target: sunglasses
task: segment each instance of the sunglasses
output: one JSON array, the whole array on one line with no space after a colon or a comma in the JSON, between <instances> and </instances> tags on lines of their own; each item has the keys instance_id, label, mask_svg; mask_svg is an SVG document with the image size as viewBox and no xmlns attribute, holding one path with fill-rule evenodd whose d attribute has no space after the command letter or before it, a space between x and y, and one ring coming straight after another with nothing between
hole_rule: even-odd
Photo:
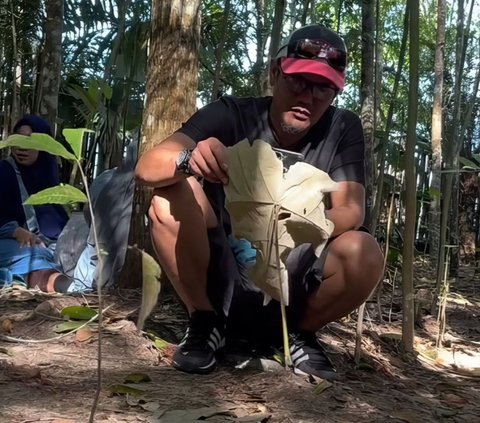
<instances>
[{"instance_id":1,"label":"sunglasses","mask_svg":"<svg viewBox=\"0 0 480 423\"><path fill-rule=\"evenodd\" d=\"M325 83L318 83L312 82L300 76L296 75L286 75L281 71L283 77L287 84L288 89L295 94L299 94L303 93L307 89L311 90L313 97L317 99L322 100L331 95L332 91L336 93L337 88L329 84Z\"/></svg>"},{"instance_id":2,"label":"sunglasses","mask_svg":"<svg viewBox=\"0 0 480 423\"><path fill-rule=\"evenodd\" d=\"M341 73L345 72L347 64L347 55L345 51L333 47L326 42L321 40L306 39L302 39L288 46L287 57L321 60L325 61L334 69Z\"/></svg>"}]
</instances>

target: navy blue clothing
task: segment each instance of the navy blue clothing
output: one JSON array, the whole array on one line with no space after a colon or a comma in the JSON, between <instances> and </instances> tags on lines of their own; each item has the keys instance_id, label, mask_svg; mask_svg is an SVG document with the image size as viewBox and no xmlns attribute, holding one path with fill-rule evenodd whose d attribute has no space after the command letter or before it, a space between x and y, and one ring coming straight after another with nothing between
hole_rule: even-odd
<instances>
[{"instance_id":1,"label":"navy blue clothing","mask_svg":"<svg viewBox=\"0 0 480 423\"><path fill-rule=\"evenodd\" d=\"M16 176L15 172L11 165L3 159L0 163L0 227L10 222L17 222L19 226L24 227L26 220ZM59 175L57 162L55 157L45 152L40 152L37 160L32 166L24 166L18 163L17 166L21 173L24 184L27 191L30 195L38 192L44 189L55 186L59 184ZM34 207L40 231L46 236L52 239L56 239L62 230L68 220L68 216L62 206L56 205L43 205Z\"/></svg>"}]
</instances>

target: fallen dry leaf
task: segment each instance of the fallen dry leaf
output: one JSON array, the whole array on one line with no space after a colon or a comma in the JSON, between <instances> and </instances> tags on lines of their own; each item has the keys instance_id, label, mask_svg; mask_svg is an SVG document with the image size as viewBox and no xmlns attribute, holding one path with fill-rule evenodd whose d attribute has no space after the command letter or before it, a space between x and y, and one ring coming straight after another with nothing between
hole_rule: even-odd
<instances>
[{"instance_id":1,"label":"fallen dry leaf","mask_svg":"<svg viewBox=\"0 0 480 423\"><path fill-rule=\"evenodd\" d=\"M13 324L11 320L7 318L1 321L1 328L2 332L7 333L9 334L13 332Z\"/></svg>"},{"instance_id":2,"label":"fallen dry leaf","mask_svg":"<svg viewBox=\"0 0 480 423\"><path fill-rule=\"evenodd\" d=\"M10 378L16 380L20 380L24 381L30 379L42 379L40 369L41 368L27 365L10 365L7 369L7 373Z\"/></svg>"},{"instance_id":3,"label":"fallen dry leaf","mask_svg":"<svg viewBox=\"0 0 480 423\"><path fill-rule=\"evenodd\" d=\"M468 400L456 394L452 393L444 393L441 397L442 402L443 402L447 404L452 407L458 408L462 408L465 404L468 404Z\"/></svg>"},{"instance_id":4,"label":"fallen dry leaf","mask_svg":"<svg viewBox=\"0 0 480 423\"><path fill-rule=\"evenodd\" d=\"M401 410L393 412L389 416L394 418L399 419L408 423L419 423L424 421L424 418L416 413L410 410Z\"/></svg>"},{"instance_id":5,"label":"fallen dry leaf","mask_svg":"<svg viewBox=\"0 0 480 423\"><path fill-rule=\"evenodd\" d=\"M316 387L314 389L314 394L319 395L332 386L334 385L330 382L326 380L322 380L322 381L318 383Z\"/></svg>"},{"instance_id":6,"label":"fallen dry leaf","mask_svg":"<svg viewBox=\"0 0 480 423\"><path fill-rule=\"evenodd\" d=\"M85 327L83 328L78 330L75 334L75 340L79 342L85 342L91 339L93 335L93 334L90 328L89 327Z\"/></svg>"}]
</instances>

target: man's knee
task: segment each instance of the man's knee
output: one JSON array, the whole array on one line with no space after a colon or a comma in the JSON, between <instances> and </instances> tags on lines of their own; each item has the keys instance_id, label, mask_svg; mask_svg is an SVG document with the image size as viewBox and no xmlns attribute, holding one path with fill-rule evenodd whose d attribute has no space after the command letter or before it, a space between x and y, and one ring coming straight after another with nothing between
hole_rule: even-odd
<instances>
[{"instance_id":1,"label":"man's knee","mask_svg":"<svg viewBox=\"0 0 480 423\"><path fill-rule=\"evenodd\" d=\"M361 231L348 231L333 240L329 248L329 252L333 253L346 268L351 273L355 273L367 275L374 279L380 278L383 268L383 255L376 241L369 233Z\"/></svg>"},{"instance_id":2,"label":"man's knee","mask_svg":"<svg viewBox=\"0 0 480 423\"><path fill-rule=\"evenodd\" d=\"M214 212L200 184L193 178L188 178L169 186L155 189L148 212L148 215L153 225L173 225L186 218L192 218L197 210L201 214L207 227L213 227L217 226L218 222Z\"/></svg>"}]
</instances>

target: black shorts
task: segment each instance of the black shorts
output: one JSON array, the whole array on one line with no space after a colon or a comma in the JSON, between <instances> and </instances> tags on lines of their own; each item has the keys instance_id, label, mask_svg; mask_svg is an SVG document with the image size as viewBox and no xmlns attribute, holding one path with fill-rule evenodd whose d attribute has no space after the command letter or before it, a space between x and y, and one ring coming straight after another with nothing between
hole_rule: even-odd
<instances>
[{"instance_id":1,"label":"black shorts","mask_svg":"<svg viewBox=\"0 0 480 423\"><path fill-rule=\"evenodd\" d=\"M221 227L209 230L209 236L211 255L208 277L207 291L210 301L217 311L222 310L227 317L227 334L236 337L247 337L253 341L262 341L275 342L281 339L281 312L279 302L272 299L268 304L264 306L264 293L247 279L247 269L237 262L230 248L225 230ZM317 259L311 244L303 244L292 250L286 262L290 291L290 304L287 308L288 322L289 328L293 329L299 321L305 308L308 295L315 291L321 282L326 255L326 248Z\"/></svg>"}]
</instances>

